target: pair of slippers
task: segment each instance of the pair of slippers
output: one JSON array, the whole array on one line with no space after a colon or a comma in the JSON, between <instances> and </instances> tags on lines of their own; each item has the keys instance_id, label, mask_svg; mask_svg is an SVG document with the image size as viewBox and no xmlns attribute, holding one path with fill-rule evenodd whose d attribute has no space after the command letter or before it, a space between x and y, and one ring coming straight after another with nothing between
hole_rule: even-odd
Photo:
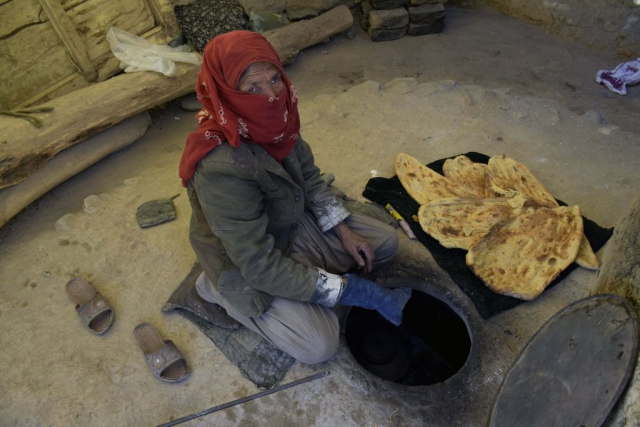
<instances>
[{"instance_id":1,"label":"pair of slippers","mask_svg":"<svg viewBox=\"0 0 640 427\"><path fill-rule=\"evenodd\" d=\"M148 367L155 376L161 380L168 382L177 382L186 377L190 371L185 359L171 340L164 341L154 326L148 323L142 323L134 328L134 334L144 354ZM114 312L107 300L97 292L84 279L76 277L71 279L66 286L66 291L76 303L76 310L84 323L94 334L101 335L109 329L114 319Z\"/></svg>"}]
</instances>

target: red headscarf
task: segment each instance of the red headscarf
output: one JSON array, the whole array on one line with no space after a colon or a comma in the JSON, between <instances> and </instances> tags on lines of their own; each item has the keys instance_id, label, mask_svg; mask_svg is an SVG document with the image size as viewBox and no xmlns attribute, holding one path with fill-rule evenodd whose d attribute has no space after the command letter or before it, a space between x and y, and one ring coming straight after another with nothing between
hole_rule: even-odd
<instances>
[{"instance_id":1,"label":"red headscarf","mask_svg":"<svg viewBox=\"0 0 640 427\"><path fill-rule=\"evenodd\" d=\"M215 37L206 46L203 55L203 63L198 76L196 93L204 108L195 116L199 124L198 129L188 135L178 172L184 186L194 174L198 161L225 141L238 148L241 141L259 144L273 157L281 163L296 143L300 126L296 90L287 77L276 51L262 35L248 31L233 31ZM274 64L281 72L285 90L275 99L236 90L241 75L248 66L256 62L268 62Z\"/></svg>"}]
</instances>

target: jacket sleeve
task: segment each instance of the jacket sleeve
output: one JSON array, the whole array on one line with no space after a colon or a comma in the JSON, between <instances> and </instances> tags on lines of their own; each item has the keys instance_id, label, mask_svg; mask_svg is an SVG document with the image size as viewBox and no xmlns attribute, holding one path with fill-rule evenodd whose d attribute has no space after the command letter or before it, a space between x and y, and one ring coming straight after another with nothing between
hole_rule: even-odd
<instances>
[{"instance_id":1,"label":"jacket sleeve","mask_svg":"<svg viewBox=\"0 0 640 427\"><path fill-rule=\"evenodd\" d=\"M233 164L213 161L203 161L193 180L194 185L204 213L213 232L221 241L232 264L229 272L221 271L220 281L227 272L232 277L237 275L233 270L238 269L243 280L252 287L271 295L302 301L315 302L330 306L334 305L338 300L341 287L336 278L320 269L303 265L283 255L281 251L274 247L274 237L267 232L268 219L263 212L263 196L259 184Z\"/></svg>"},{"instance_id":2,"label":"jacket sleeve","mask_svg":"<svg viewBox=\"0 0 640 427\"><path fill-rule=\"evenodd\" d=\"M350 213L344 203L339 199L328 189L328 184L320 177L320 170L315 164L313 153L307 143L300 136L297 145L299 152L299 156L301 164L301 169L304 180L305 190L309 199L311 209L317 221L319 227L324 233L343 221L350 215Z\"/></svg>"}]
</instances>

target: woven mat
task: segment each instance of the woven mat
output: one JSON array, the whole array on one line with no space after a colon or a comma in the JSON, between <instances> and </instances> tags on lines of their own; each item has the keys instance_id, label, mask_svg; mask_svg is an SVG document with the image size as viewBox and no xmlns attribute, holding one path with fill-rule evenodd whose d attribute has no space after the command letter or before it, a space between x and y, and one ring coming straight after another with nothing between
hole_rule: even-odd
<instances>
[{"instance_id":1,"label":"woven mat","mask_svg":"<svg viewBox=\"0 0 640 427\"><path fill-rule=\"evenodd\" d=\"M225 310L219 306L203 300L198 294L195 287L195 281L202 271L201 267L197 262L187 276L173 293L163 308L163 312L175 311L196 325L240 371L247 378L255 384L259 389L270 389L279 383L293 363L295 359L277 348L272 344L227 315Z\"/></svg>"}]
</instances>

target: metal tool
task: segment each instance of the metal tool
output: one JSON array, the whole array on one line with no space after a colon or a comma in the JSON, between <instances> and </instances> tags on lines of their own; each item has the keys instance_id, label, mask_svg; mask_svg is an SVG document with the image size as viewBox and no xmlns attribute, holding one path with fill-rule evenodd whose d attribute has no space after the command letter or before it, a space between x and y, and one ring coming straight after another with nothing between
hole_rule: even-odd
<instances>
[{"instance_id":1,"label":"metal tool","mask_svg":"<svg viewBox=\"0 0 640 427\"><path fill-rule=\"evenodd\" d=\"M158 426L156 427L168 427L177 425L193 419L197 418L240 404L296 386L308 382L328 376L331 373L328 371L324 371L311 376L306 377L278 387L248 396L210 408L200 412L195 413Z\"/></svg>"},{"instance_id":2,"label":"metal tool","mask_svg":"<svg viewBox=\"0 0 640 427\"><path fill-rule=\"evenodd\" d=\"M399 213L388 203L385 207L390 214L396 219L401 227L410 239L416 240L417 238L411 229L409 225Z\"/></svg>"}]
</instances>

